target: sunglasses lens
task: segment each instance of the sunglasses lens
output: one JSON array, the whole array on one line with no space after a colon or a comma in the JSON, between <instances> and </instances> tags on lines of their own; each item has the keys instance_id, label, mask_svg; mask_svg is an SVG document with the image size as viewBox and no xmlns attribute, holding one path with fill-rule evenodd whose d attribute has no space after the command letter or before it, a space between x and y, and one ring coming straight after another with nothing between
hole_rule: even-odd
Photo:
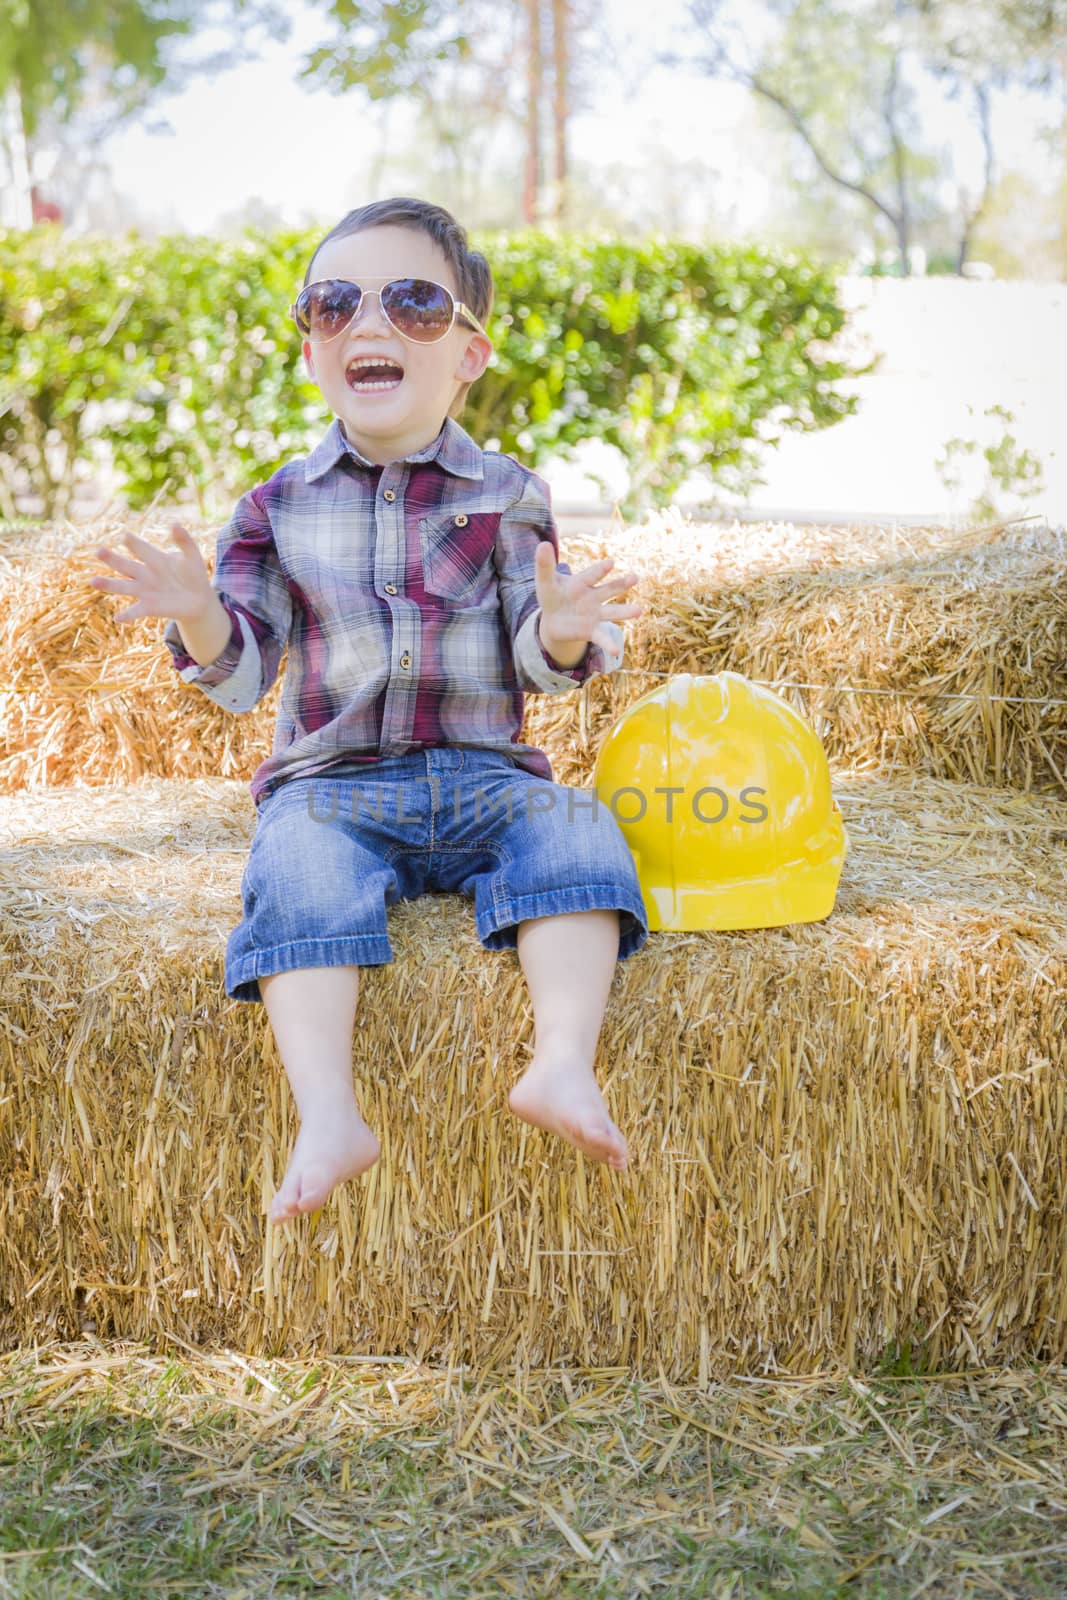
<instances>
[{"instance_id":1,"label":"sunglasses lens","mask_svg":"<svg viewBox=\"0 0 1067 1600\"><path fill-rule=\"evenodd\" d=\"M362 291L357 285L341 280L326 280L303 289L296 302L295 312L297 324L302 334L313 339L326 340L334 337L342 331L356 314L362 297Z\"/></svg>"},{"instance_id":2,"label":"sunglasses lens","mask_svg":"<svg viewBox=\"0 0 1067 1600\"><path fill-rule=\"evenodd\" d=\"M381 296L383 309L394 327L404 336L416 342L434 342L444 337L452 325L454 306L452 297L446 288L426 280L410 279L398 279L386 285Z\"/></svg>"}]
</instances>

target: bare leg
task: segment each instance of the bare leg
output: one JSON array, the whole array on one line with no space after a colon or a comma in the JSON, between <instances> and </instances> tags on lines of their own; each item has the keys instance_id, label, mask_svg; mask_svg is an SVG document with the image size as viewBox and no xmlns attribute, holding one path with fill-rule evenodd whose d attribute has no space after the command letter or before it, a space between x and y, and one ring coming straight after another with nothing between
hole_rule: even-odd
<instances>
[{"instance_id":1,"label":"bare leg","mask_svg":"<svg viewBox=\"0 0 1067 1600\"><path fill-rule=\"evenodd\" d=\"M380 1144L357 1110L352 1079L352 1044L358 988L358 966L299 969L259 979L260 992L302 1121L284 1181L270 1204L269 1220L276 1223L321 1207L336 1185L367 1170L380 1157Z\"/></svg>"},{"instance_id":2,"label":"bare leg","mask_svg":"<svg viewBox=\"0 0 1067 1600\"><path fill-rule=\"evenodd\" d=\"M619 913L598 910L530 919L519 924L517 938L519 959L528 983L535 1020L534 1059L508 1095L510 1108L522 1119L564 1138L591 1157L620 1170L627 1166L628 1152L624 1137L612 1121L593 1074L593 1062L619 948Z\"/></svg>"}]
</instances>

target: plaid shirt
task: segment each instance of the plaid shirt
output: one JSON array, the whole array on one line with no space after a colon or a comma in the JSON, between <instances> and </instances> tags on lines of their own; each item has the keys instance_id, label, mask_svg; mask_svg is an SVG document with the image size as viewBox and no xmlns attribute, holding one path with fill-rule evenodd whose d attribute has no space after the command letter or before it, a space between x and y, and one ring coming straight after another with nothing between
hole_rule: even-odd
<instances>
[{"instance_id":1,"label":"plaid shirt","mask_svg":"<svg viewBox=\"0 0 1067 1600\"><path fill-rule=\"evenodd\" d=\"M216 660L202 667L186 652L177 622L168 621L163 636L180 676L228 711L249 712L271 688L287 645L288 664L271 754L255 772L250 789L256 803L289 778L352 770L381 758L441 745L497 750L536 775L552 779L551 765L544 752L518 742L526 692L559 693L622 664L623 632L611 623L614 651L590 643L575 668L560 668L540 644L534 572L535 546L546 538L559 553L546 482L506 454L482 450L451 417L431 445L385 467L368 462L348 441L337 419L310 455L291 462L242 497L219 537L213 585L231 621L230 640Z\"/></svg>"}]
</instances>

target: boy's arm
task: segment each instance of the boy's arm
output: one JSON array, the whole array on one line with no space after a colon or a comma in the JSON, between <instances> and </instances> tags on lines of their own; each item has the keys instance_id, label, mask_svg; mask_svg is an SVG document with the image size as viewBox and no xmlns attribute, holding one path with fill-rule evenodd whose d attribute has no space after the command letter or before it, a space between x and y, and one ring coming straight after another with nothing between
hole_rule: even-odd
<instances>
[{"instance_id":1,"label":"boy's arm","mask_svg":"<svg viewBox=\"0 0 1067 1600\"><path fill-rule=\"evenodd\" d=\"M292 606L286 579L282 572L270 522L263 501L263 485L242 496L230 520L218 535L216 565L211 584L230 622L230 635L216 659L202 665L189 653L178 622L169 620L163 636L179 675L225 709L236 712L250 711L273 685L291 626Z\"/></svg>"},{"instance_id":2,"label":"boy's arm","mask_svg":"<svg viewBox=\"0 0 1067 1600\"><path fill-rule=\"evenodd\" d=\"M624 638L620 625L606 622L617 647L610 653L591 641L578 661L569 667L556 662L541 644L538 627L542 612L535 592L534 553L540 540L550 540L560 570L570 572L568 564L558 562L558 538L551 510L549 486L536 474L525 472L522 495L502 515L494 557L506 630L512 644L514 666L520 688L525 692L561 693L571 689L593 675L617 670L623 660Z\"/></svg>"}]
</instances>

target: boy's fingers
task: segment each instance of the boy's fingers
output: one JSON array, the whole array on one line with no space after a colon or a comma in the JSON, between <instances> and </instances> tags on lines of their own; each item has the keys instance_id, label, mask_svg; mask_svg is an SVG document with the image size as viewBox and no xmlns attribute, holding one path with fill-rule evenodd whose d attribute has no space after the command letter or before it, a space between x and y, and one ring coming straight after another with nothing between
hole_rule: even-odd
<instances>
[{"instance_id":1,"label":"boy's fingers","mask_svg":"<svg viewBox=\"0 0 1067 1600\"><path fill-rule=\"evenodd\" d=\"M138 570L137 565L127 557L115 552L101 550L97 552L99 558L108 565L127 576L133 576Z\"/></svg>"},{"instance_id":2,"label":"boy's fingers","mask_svg":"<svg viewBox=\"0 0 1067 1600\"><path fill-rule=\"evenodd\" d=\"M123 539L144 563L149 566L158 567L161 558L166 559L165 553L155 546L133 534L127 532L122 535Z\"/></svg>"},{"instance_id":3,"label":"boy's fingers","mask_svg":"<svg viewBox=\"0 0 1067 1600\"><path fill-rule=\"evenodd\" d=\"M135 596L141 598L138 592L138 585L134 582L116 578L101 578L93 580L94 585L98 586L107 592L116 596L125 597Z\"/></svg>"},{"instance_id":4,"label":"boy's fingers","mask_svg":"<svg viewBox=\"0 0 1067 1600\"><path fill-rule=\"evenodd\" d=\"M607 558L597 562L584 569L577 575L588 583L592 583L599 575L603 575L614 563L613 558Z\"/></svg>"},{"instance_id":5,"label":"boy's fingers","mask_svg":"<svg viewBox=\"0 0 1067 1600\"><path fill-rule=\"evenodd\" d=\"M124 532L120 537L131 553L135 554L144 562L147 558L147 553L150 547L145 542L132 533Z\"/></svg>"}]
</instances>

